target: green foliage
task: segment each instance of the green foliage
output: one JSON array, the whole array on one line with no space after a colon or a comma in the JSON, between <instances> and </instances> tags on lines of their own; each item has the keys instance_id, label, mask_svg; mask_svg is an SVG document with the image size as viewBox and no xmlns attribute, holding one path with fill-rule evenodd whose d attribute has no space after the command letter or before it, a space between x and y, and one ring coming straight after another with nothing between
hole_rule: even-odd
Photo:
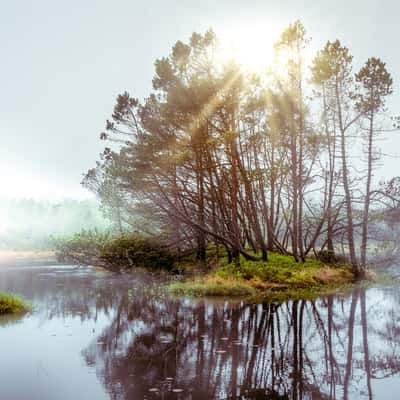
<instances>
[{"instance_id":1,"label":"green foliage","mask_svg":"<svg viewBox=\"0 0 400 400\"><path fill-rule=\"evenodd\" d=\"M187 295L197 297L211 297L215 296L226 297L247 297L256 295L256 289L250 285L236 280L228 280L224 281L215 279L210 279L205 281L200 280L184 283L180 282L171 284L169 287L170 292L179 295Z\"/></svg>"},{"instance_id":2,"label":"green foliage","mask_svg":"<svg viewBox=\"0 0 400 400\"><path fill-rule=\"evenodd\" d=\"M154 269L161 269L172 270L175 259L174 255L169 251L167 247L158 243L153 239L132 235L124 235L107 242L103 248L100 258L108 264L120 268L128 269L134 267L138 267Z\"/></svg>"},{"instance_id":3,"label":"green foliage","mask_svg":"<svg viewBox=\"0 0 400 400\"><path fill-rule=\"evenodd\" d=\"M274 283L296 285L305 286L314 285L318 283L313 274L326 265L318 260L310 258L303 263L296 263L292 256L288 256L274 253L269 253L269 259L267 262L257 261L251 261L242 259L240 267L236 268L233 264L225 264L215 271L215 275L224 278L232 277L241 278L246 280L257 279Z\"/></svg>"},{"instance_id":4,"label":"green foliage","mask_svg":"<svg viewBox=\"0 0 400 400\"><path fill-rule=\"evenodd\" d=\"M356 75L356 82L359 83L363 90L356 95L356 105L357 109L363 112L376 112L384 108L387 95L392 94L392 90L393 80L386 68L386 64L379 59L380 58L371 57Z\"/></svg>"},{"instance_id":5,"label":"green foliage","mask_svg":"<svg viewBox=\"0 0 400 400\"><path fill-rule=\"evenodd\" d=\"M312 75L311 80L313 83L318 85L325 83L334 78L340 73L345 80L351 79L351 63L353 59L352 55L349 53L349 49L343 46L338 39L333 42L328 41L324 47L316 56L313 61L311 68Z\"/></svg>"},{"instance_id":6,"label":"green foliage","mask_svg":"<svg viewBox=\"0 0 400 400\"><path fill-rule=\"evenodd\" d=\"M97 261L99 260L105 246L112 238L111 234L108 232L103 233L103 232L84 230L69 237L64 237L53 239L53 244L56 250L57 259L62 262L69 262L87 265L97 265Z\"/></svg>"},{"instance_id":7,"label":"green foliage","mask_svg":"<svg viewBox=\"0 0 400 400\"><path fill-rule=\"evenodd\" d=\"M103 267L114 271L125 270L138 267L152 269L159 269L172 270L174 266L175 257L166 246L157 242L155 238L148 238L136 235L128 235L114 236L109 233L104 233L96 231L83 231L69 238L59 239L56 244L57 252L57 256L60 261L76 263L86 265L94 265Z\"/></svg>"},{"instance_id":8,"label":"green foliage","mask_svg":"<svg viewBox=\"0 0 400 400\"><path fill-rule=\"evenodd\" d=\"M30 310L30 306L20 297L0 292L0 315L13 314L23 313Z\"/></svg>"},{"instance_id":9,"label":"green foliage","mask_svg":"<svg viewBox=\"0 0 400 400\"><path fill-rule=\"evenodd\" d=\"M206 254L207 260L209 260L212 262L216 261L217 262L220 258L224 258L227 259L227 252L225 246L219 244L219 245L213 244L215 243L210 243L209 245L208 243L206 250Z\"/></svg>"}]
</instances>

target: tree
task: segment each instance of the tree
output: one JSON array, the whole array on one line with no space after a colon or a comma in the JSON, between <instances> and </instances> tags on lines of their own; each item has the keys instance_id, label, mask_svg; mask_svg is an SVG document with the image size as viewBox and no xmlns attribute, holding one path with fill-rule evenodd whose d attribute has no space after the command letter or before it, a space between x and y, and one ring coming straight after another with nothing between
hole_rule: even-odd
<instances>
[{"instance_id":1,"label":"tree","mask_svg":"<svg viewBox=\"0 0 400 400\"><path fill-rule=\"evenodd\" d=\"M372 195L373 139L379 131L377 116L383 109L385 97L391 92L391 79L381 62L372 58L356 76L352 72L352 55L339 41L328 42L316 56L311 66L311 79L307 80L305 51L309 40L302 24L298 20L285 29L275 47L277 64L275 71L264 74L251 74L232 61L221 65L218 55L218 41L212 30L202 34L194 33L187 43L178 40L169 56L156 61L152 92L142 102L125 92L119 96L110 121L101 137L110 143L96 167L87 174L84 184L98 194L104 204L121 223L133 221L132 229L144 230L161 238L179 254L193 252L201 265L206 266L207 245L225 248L228 259L239 267L241 256L253 260L267 261L269 250L293 255L295 261L303 261L312 250L319 257L327 249L329 257L323 259L334 261L338 251L337 238L344 237L343 253L348 254L354 273L359 273L365 265L371 199ZM363 177L355 173L349 158L352 137L366 131L368 159L364 210L357 209L357 197ZM359 239L357 227L362 227L361 260L357 258L355 242Z\"/></svg>"},{"instance_id":2,"label":"tree","mask_svg":"<svg viewBox=\"0 0 400 400\"><path fill-rule=\"evenodd\" d=\"M367 122L365 138L367 145L367 174L364 198L364 207L362 219L362 227L360 251L360 257L361 271L364 275L366 267L366 255L368 235L368 226L370 213L371 197L371 188L374 164L378 158L374 149L374 144L378 131L376 125L379 114L385 107L386 97L392 93L392 85L393 81L389 72L387 71L386 66L380 59L372 57L368 59L366 63L356 75L356 82L360 85L359 90L356 94L356 108Z\"/></svg>"},{"instance_id":3,"label":"tree","mask_svg":"<svg viewBox=\"0 0 400 400\"><path fill-rule=\"evenodd\" d=\"M324 48L318 55L313 66L313 78L316 83L323 86L325 94L329 100L325 105L333 118L332 119L333 127L339 131L340 155L342 167L341 174L341 179L344 191L344 200L345 204L347 221L346 228L348 247L350 259L354 272L358 274L359 268L355 248L353 208L353 199L351 191L351 180L348 162L348 145L347 141L350 130L358 119L360 114L354 116L353 109L353 101L354 79L352 73L352 57L346 47L342 46L337 39L335 42L328 42Z\"/></svg>"},{"instance_id":4,"label":"tree","mask_svg":"<svg viewBox=\"0 0 400 400\"><path fill-rule=\"evenodd\" d=\"M303 53L308 41L306 37L306 31L300 21L296 21L287 28L282 34L280 40L275 46L276 51L283 54L285 61L285 77L282 78L279 83L284 93L284 108L285 118L288 118L289 149L290 155L291 178L292 224L291 232L292 240L292 252L297 262L299 257L304 262L303 224L304 190L305 183L304 179L305 157L305 126L306 110L303 92L303 84L304 64Z\"/></svg>"}]
</instances>

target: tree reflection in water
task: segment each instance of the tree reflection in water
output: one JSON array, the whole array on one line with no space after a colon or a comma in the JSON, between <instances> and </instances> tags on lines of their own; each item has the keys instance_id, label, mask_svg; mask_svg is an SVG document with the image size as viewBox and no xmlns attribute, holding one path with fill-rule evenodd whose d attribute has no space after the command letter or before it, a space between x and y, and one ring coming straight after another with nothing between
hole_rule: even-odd
<instances>
[{"instance_id":1,"label":"tree reflection in water","mask_svg":"<svg viewBox=\"0 0 400 400\"><path fill-rule=\"evenodd\" d=\"M137 290L131 295L125 293L121 295L112 321L93 344L84 351L86 363L96 366L98 374L113 399L282 399L373 399L371 380L392 376L400 371L399 335L398 292L389 290L368 289L358 288L349 296L332 296L315 301L299 301L277 304L246 305L242 302L196 301L172 298L161 291Z\"/></svg>"},{"instance_id":2,"label":"tree reflection in water","mask_svg":"<svg viewBox=\"0 0 400 400\"><path fill-rule=\"evenodd\" d=\"M92 322L91 343L83 352L86 363L93 368L112 399L295 399L372 399L378 383L383 382L387 396L381 394L379 399L393 398L394 386L400 371L400 288L355 289L349 295L336 295L314 301L303 301L272 304L247 305L243 302L199 301L169 297L158 283L158 278L139 273L127 276L98 273L89 268L63 267L51 268L5 269L1 271L0 290L14 291L22 294L35 305L34 318L41 324L52 320L59 336L70 332L63 327L79 318L84 326L84 322ZM2 326L7 326L16 322L5 320ZM60 350L60 358L69 356ZM99 335L97 330L106 327Z\"/></svg>"}]
</instances>

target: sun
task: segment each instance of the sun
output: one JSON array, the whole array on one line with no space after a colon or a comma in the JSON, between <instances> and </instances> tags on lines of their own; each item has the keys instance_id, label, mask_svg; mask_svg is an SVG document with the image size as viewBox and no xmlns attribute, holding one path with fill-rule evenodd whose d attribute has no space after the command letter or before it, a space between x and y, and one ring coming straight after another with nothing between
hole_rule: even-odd
<instances>
[{"instance_id":1,"label":"sun","mask_svg":"<svg viewBox=\"0 0 400 400\"><path fill-rule=\"evenodd\" d=\"M259 72L268 68L273 64L275 54L274 49L274 45L279 39L281 30L274 26L268 25L258 25L254 25L238 26L233 29L226 29L219 34L220 40L222 57L226 60L233 60L248 70L255 72Z\"/></svg>"}]
</instances>

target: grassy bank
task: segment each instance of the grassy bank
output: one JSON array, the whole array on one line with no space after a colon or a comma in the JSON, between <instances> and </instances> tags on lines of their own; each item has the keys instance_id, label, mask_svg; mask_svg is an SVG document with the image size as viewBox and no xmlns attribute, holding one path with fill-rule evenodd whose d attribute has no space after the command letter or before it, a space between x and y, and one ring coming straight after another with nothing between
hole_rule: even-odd
<instances>
[{"instance_id":1,"label":"grassy bank","mask_svg":"<svg viewBox=\"0 0 400 400\"><path fill-rule=\"evenodd\" d=\"M239 269L232 264L227 264L227 259L223 260L207 274L190 278L183 282L174 283L169 286L169 290L174 294L197 296L227 296L254 297L280 301L291 299L312 298L335 289L351 285L354 281L354 276L349 266L345 264L328 265L318 260L310 258L303 263L296 263L292 256L270 253L268 262L242 260Z\"/></svg>"},{"instance_id":2,"label":"grassy bank","mask_svg":"<svg viewBox=\"0 0 400 400\"><path fill-rule=\"evenodd\" d=\"M17 314L21 314L29 311L31 306L27 303L21 298L17 296L5 293L0 293L0 315Z\"/></svg>"}]
</instances>

